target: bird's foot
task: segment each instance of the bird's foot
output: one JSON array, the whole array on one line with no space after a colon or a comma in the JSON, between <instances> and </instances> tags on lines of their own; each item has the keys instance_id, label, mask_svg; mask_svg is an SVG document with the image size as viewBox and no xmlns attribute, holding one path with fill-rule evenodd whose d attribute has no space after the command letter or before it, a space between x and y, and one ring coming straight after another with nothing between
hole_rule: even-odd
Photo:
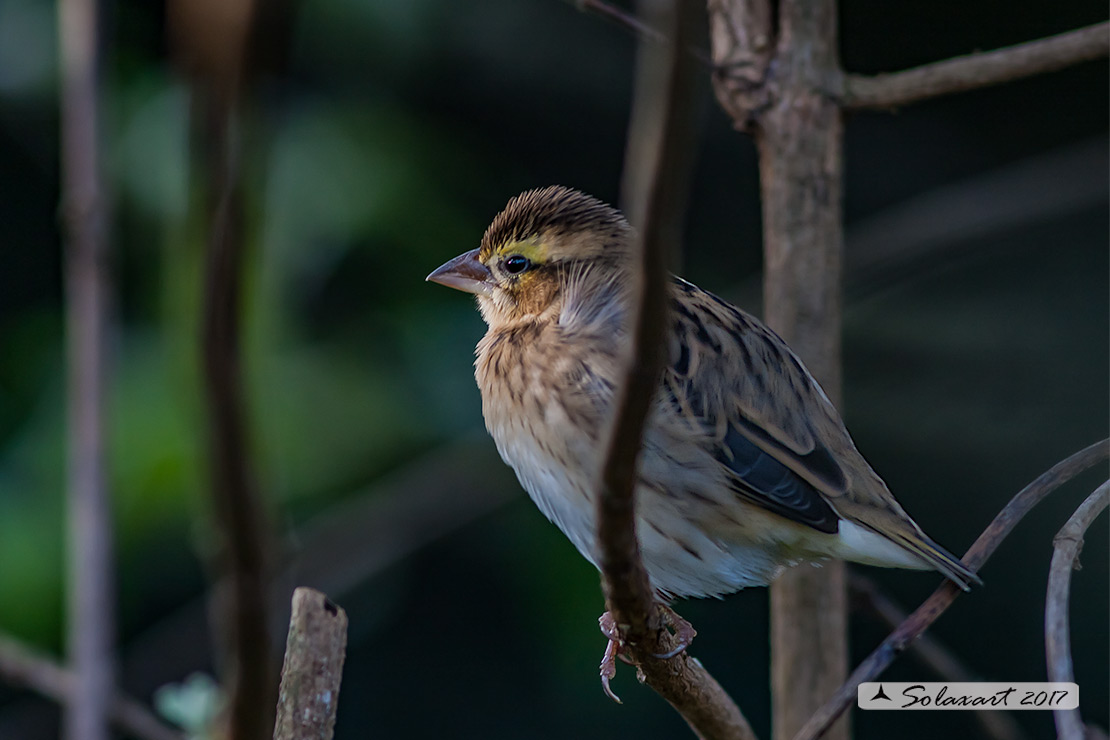
<instances>
[{"instance_id":1,"label":"bird's foot","mask_svg":"<svg viewBox=\"0 0 1110 740\"><path fill-rule=\"evenodd\" d=\"M599 619L599 626L602 634L609 640L600 665L600 673L603 689L607 696L617 703L622 703L620 699L611 689L610 682L615 677L617 667L616 662L618 658L629 664L633 663L621 652L624 645L620 631L612 614L607 611ZM657 659L666 660L677 656L689 647L697 633L692 625L667 606L659 605L660 615L664 624L670 628L676 643L675 647L665 653L652 655Z\"/></svg>"},{"instance_id":2,"label":"bird's foot","mask_svg":"<svg viewBox=\"0 0 1110 740\"><path fill-rule=\"evenodd\" d=\"M663 660L673 658L686 650L691 644L697 633L692 624L680 616L672 609L665 605L659 605L659 612L665 624L671 628L676 643L673 649L663 654L654 654L654 657Z\"/></svg>"},{"instance_id":3,"label":"bird's foot","mask_svg":"<svg viewBox=\"0 0 1110 740\"><path fill-rule=\"evenodd\" d=\"M603 635L609 640L600 665L600 673L603 689L607 696L618 704L622 703L620 699L611 689L610 683L616 674L616 661L618 657L627 662L627 658L620 653L623 644L619 629L611 613L607 611L599 619L599 626Z\"/></svg>"}]
</instances>

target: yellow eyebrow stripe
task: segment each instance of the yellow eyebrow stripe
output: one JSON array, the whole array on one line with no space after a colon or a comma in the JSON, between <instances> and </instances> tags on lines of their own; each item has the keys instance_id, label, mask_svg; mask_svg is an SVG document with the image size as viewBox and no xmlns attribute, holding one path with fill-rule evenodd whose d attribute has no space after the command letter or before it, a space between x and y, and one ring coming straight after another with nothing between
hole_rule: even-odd
<instances>
[{"instance_id":1,"label":"yellow eyebrow stripe","mask_svg":"<svg viewBox=\"0 0 1110 740\"><path fill-rule=\"evenodd\" d=\"M546 244L537 240L533 240L514 241L502 245L496 250L496 254L500 257L506 256L512 254L518 254L526 258L534 264L542 264L547 260L549 252L548 248Z\"/></svg>"}]
</instances>

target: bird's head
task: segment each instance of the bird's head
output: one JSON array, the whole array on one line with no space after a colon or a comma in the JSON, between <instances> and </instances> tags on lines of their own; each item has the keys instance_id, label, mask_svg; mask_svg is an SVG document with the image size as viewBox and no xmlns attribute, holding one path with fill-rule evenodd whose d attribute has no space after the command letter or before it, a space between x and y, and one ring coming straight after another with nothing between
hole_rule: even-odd
<instances>
[{"instance_id":1,"label":"bird's head","mask_svg":"<svg viewBox=\"0 0 1110 740\"><path fill-rule=\"evenodd\" d=\"M426 280L475 294L484 319L492 328L560 311L570 292L586 291L598 280L610 285L620 281L626 271L632 234L629 224L619 211L584 193L560 185L526 192L513 198L487 229L478 248L454 258L431 273Z\"/></svg>"}]
</instances>

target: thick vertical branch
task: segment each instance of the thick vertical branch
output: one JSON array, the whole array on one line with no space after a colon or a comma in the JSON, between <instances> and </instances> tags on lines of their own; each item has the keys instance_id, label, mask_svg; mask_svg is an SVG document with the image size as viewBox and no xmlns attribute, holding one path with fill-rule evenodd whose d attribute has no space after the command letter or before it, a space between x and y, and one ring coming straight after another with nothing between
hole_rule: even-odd
<instances>
[{"instance_id":1,"label":"thick vertical branch","mask_svg":"<svg viewBox=\"0 0 1110 740\"><path fill-rule=\"evenodd\" d=\"M109 715L114 693L114 587L111 513L105 479L104 402L106 379L106 339L109 292L105 205L100 175L98 81L99 31L98 6L95 0L62 0L59 7L59 29L62 60L61 101L62 206L66 235L66 326L68 350L68 505L67 649L75 680L65 714L64 736L72 740L103 740L108 737Z\"/></svg>"},{"instance_id":2,"label":"thick vertical branch","mask_svg":"<svg viewBox=\"0 0 1110 740\"><path fill-rule=\"evenodd\" d=\"M789 342L834 401L840 396L840 287L842 267L841 183L842 175L842 117L837 104L821 92L838 69L836 4L833 0L789 0L779 4L779 34L774 78L768 81L773 102L759 115L754 131L759 153L764 231L764 310L767 323ZM847 675L847 605L843 563L832 562L819 569L805 567L789 570L771 586L771 614L773 738L790 738L837 688ZM847 738L849 729L844 721L831 731L831 738Z\"/></svg>"},{"instance_id":3,"label":"thick vertical branch","mask_svg":"<svg viewBox=\"0 0 1110 740\"><path fill-rule=\"evenodd\" d=\"M709 0L711 50L719 71L714 80L716 95L739 129L754 133L759 151L764 239L764 312L767 323L792 345L834 401L840 391L840 282L842 267L841 184L842 172L842 115L836 103L825 93L839 77L836 0L782 0L777 4L758 0ZM847 673L847 607L843 563L830 563L821 569L799 568L787 572L771 586L773 737L788 739L841 683ZM847 738L847 723L840 723L831 736Z\"/></svg>"}]
</instances>

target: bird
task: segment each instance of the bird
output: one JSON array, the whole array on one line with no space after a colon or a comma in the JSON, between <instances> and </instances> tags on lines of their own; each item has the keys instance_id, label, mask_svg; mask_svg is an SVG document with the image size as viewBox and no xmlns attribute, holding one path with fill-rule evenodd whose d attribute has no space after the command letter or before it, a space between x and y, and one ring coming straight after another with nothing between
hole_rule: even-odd
<instances>
[{"instance_id":1,"label":"bird","mask_svg":"<svg viewBox=\"0 0 1110 740\"><path fill-rule=\"evenodd\" d=\"M752 315L674 275L668 282L665 363L645 424L635 488L635 518L643 565L661 602L684 597L719 597L745 588L770 584L788 566L836 558L876 566L938 571L965 591L980 580L971 569L925 534L859 452L833 403L800 359L778 335ZM473 294L488 330L476 346L475 372L486 426L500 454L543 514L597 567L596 500L606 441L614 417L618 384L628 360L637 256L633 228L618 210L579 190L555 185L525 192L511 199L486 230L478 246L435 269L426 280Z\"/></svg>"}]
</instances>

